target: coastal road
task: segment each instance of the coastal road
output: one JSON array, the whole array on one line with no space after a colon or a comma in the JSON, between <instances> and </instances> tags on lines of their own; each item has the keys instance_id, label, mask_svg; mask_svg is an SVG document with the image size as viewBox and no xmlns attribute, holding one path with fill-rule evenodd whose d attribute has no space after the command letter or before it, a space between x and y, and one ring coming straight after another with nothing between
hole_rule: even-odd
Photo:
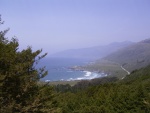
<instances>
[{"instance_id":1,"label":"coastal road","mask_svg":"<svg viewBox=\"0 0 150 113\"><path fill-rule=\"evenodd\" d=\"M126 70L122 65L121 68L125 71L125 73L126 71L129 76L130 72Z\"/></svg>"}]
</instances>

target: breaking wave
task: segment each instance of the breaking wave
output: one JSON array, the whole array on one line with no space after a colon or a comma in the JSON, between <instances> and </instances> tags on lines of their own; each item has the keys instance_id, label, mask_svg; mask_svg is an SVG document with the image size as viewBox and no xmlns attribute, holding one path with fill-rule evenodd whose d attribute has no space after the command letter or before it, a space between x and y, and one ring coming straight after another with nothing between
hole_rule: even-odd
<instances>
[{"instance_id":1,"label":"breaking wave","mask_svg":"<svg viewBox=\"0 0 150 113\"><path fill-rule=\"evenodd\" d=\"M70 78L66 81L79 80L90 80L96 78L107 76L108 75L106 75L99 73L87 71L82 71L84 72L84 76L79 77L75 78Z\"/></svg>"}]
</instances>

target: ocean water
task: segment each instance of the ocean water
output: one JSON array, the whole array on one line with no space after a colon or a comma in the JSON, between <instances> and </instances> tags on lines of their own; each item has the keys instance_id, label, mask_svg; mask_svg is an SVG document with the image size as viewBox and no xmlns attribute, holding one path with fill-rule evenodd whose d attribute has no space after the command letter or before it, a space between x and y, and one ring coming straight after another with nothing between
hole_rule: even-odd
<instances>
[{"instance_id":1,"label":"ocean water","mask_svg":"<svg viewBox=\"0 0 150 113\"><path fill-rule=\"evenodd\" d=\"M97 72L81 71L72 70L68 67L77 66L81 66L86 65L90 62L82 59L60 58L45 58L47 59L43 59L39 64L41 66L46 66L46 70L48 70L48 75L41 79L41 81L58 81L63 80L67 81L76 80L91 79L100 77L105 76L104 74L96 73Z\"/></svg>"}]
</instances>

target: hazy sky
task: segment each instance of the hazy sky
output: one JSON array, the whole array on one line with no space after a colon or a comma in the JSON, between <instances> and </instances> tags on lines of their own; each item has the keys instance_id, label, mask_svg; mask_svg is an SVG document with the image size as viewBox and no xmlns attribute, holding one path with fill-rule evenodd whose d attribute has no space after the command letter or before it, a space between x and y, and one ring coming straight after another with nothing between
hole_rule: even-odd
<instances>
[{"instance_id":1,"label":"hazy sky","mask_svg":"<svg viewBox=\"0 0 150 113\"><path fill-rule=\"evenodd\" d=\"M19 40L21 48L26 48L28 45L33 47L33 49L39 49L43 48L45 52L47 52L50 54L61 50L78 48L87 47L98 45L105 45L115 41L123 41L127 40L134 41L139 41L150 37L150 0L0 0L0 13L2 16L2 18L5 22L2 29L10 27L10 30L7 36L10 37L16 36Z\"/></svg>"}]
</instances>

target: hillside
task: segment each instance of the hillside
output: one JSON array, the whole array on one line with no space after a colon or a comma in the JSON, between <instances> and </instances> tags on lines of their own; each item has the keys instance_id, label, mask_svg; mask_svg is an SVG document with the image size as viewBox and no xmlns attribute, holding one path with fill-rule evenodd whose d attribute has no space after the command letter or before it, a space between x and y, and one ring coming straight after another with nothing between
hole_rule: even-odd
<instances>
[{"instance_id":1,"label":"hillside","mask_svg":"<svg viewBox=\"0 0 150 113\"><path fill-rule=\"evenodd\" d=\"M98 46L86 48L76 49L68 50L56 53L56 54L51 55L51 57L55 57L66 58L77 58L82 59L93 60L101 58L107 56L107 55L116 51L120 49L128 46L133 44L133 42L127 41L123 42L115 42L105 46Z\"/></svg>"},{"instance_id":2,"label":"hillside","mask_svg":"<svg viewBox=\"0 0 150 113\"><path fill-rule=\"evenodd\" d=\"M91 71L95 71L99 73L104 73L111 77L114 76L119 78L120 79L124 78L127 74L121 67L118 63L112 62L113 61L104 60L100 59L102 60L98 60L91 64L80 67L81 69Z\"/></svg>"},{"instance_id":3,"label":"hillside","mask_svg":"<svg viewBox=\"0 0 150 113\"><path fill-rule=\"evenodd\" d=\"M150 39L145 39L147 40L144 40L135 44L132 45L119 50L103 58L103 59L114 62L119 63L121 65L123 65L123 67L130 71L137 69L139 69L146 66L150 64Z\"/></svg>"},{"instance_id":4,"label":"hillside","mask_svg":"<svg viewBox=\"0 0 150 113\"><path fill-rule=\"evenodd\" d=\"M147 39L140 42L136 43L135 43L127 47L121 49L108 55L105 57L95 61L94 63L81 67L82 68L85 70L101 72L105 73L110 76L114 76L119 78L120 79L124 78L127 74L128 75L130 71L131 72L136 69L139 69L146 66L150 64L150 39ZM127 71L125 71L126 69ZM129 72L127 72L128 70Z\"/></svg>"},{"instance_id":5,"label":"hillside","mask_svg":"<svg viewBox=\"0 0 150 113\"><path fill-rule=\"evenodd\" d=\"M89 87L85 89L80 88L82 89L79 90L75 93L71 92L77 87L71 87L68 85L66 85L64 90L71 88L65 93L59 93L59 97L55 98L59 101L59 105L64 113L71 113L69 112L76 113L126 113L149 113L150 111L150 66L147 66L147 67L133 72L122 80L117 81L109 83L107 82L97 85L89 84L89 82L81 81L82 86L83 88L83 84L86 88L87 84Z\"/></svg>"}]
</instances>

